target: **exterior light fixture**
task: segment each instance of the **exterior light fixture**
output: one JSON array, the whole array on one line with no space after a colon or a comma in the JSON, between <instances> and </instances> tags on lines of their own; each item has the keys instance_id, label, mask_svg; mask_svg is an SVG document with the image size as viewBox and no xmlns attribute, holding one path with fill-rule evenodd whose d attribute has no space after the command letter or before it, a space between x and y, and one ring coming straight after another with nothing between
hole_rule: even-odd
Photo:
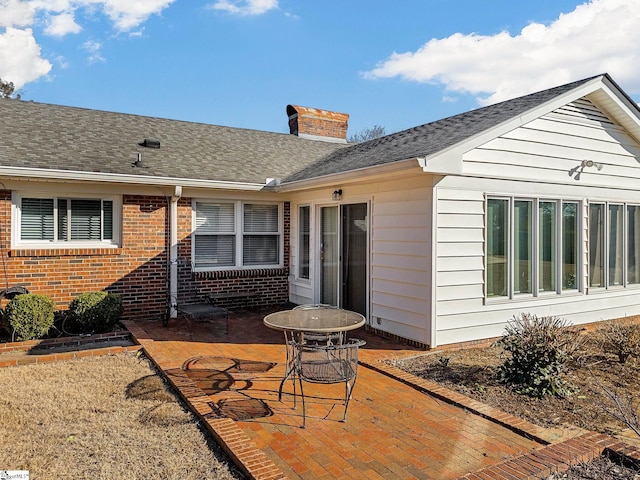
<instances>
[{"instance_id":1,"label":"exterior light fixture","mask_svg":"<svg viewBox=\"0 0 640 480\"><path fill-rule=\"evenodd\" d=\"M587 167L587 168L596 167L598 171L602 170L603 166L603 164L601 163L595 162L592 160L583 160L581 164L582 168Z\"/></svg>"},{"instance_id":2,"label":"exterior light fixture","mask_svg":"<svg viewBox=\"0 0 640 480\"><path fill-rule=\"evenodd\" d=\"M338 189L332 192L332 199L335 201L341 200L342 198L342 189Z\"/></svg>"}]
</instances>

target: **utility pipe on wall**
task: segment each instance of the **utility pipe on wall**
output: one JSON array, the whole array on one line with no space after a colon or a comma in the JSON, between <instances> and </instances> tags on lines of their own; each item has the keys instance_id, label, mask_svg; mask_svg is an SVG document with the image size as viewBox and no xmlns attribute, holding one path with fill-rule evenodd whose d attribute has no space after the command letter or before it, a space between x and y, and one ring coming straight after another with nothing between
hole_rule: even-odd
<instances>
[{"instance_id":1,"label":"utility pipe on wall","mask_svg":"<svg viewBox=\"0 0 640 480\"><path fill-rule=\"evenodd\" d=\"M178 202L182 195L182 187L176 184L170 203L170 239L169 260L170 264L169 281L170 315L171 319L177 317L178 283Z\"/></svg>"}]
</instances>

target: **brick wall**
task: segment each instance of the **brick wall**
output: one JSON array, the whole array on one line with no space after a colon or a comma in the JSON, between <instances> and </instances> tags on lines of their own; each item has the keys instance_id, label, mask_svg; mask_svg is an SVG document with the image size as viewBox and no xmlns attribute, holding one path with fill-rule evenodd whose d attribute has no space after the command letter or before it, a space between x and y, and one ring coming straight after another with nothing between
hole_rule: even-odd
<instances>
[{"instance_id":1,"label":"brick wall","mask_svg":"<svg viewBox=\"0 0 640 480\"><path fill-rule=\"evenodd\" d=\"M290 133L301 136L306 135L346 139L349 115L342 113L300 106L287 105L287 113L289 117L289 125Z\"/></svg>"},{"instance_id":2,"label":"brick wall","mask_svg":"<svg viewBox=\"0 0 640 480\"><path fill-rule=\"evenodd\" d=\"M125 308L124 319L162 319L167 310L168 280L168 205L165 196L123 196L122 244L120 248L62 249L51 250L37 249L10 249L11 192L0 190L0 251L2 262L0 273L0 287L23 285L31 292L46 295L52 298L60 310L66 308L71 300L83 292L105 290L122 295ZM280 303L288 300L289 218L289 205L285 204L285 268L265 271L242 272L242 277L236 272L221 272L217 275L197 277L191 273L190 263L191 255L191 200L184 198L179 201L179 288L182 301L195 295L196 289L213 292L231 288L259 290L264 296L264 302Z\"/></svg>"}]
</instances>

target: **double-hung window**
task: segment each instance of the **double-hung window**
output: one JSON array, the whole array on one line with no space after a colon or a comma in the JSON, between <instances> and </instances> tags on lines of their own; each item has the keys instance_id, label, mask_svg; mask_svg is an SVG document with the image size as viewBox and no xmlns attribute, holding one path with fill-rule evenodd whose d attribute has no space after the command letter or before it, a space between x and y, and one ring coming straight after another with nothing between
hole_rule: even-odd
<instances>
[{"instance_id":1,"label":"double-hung window","mask_svg":"<svg viewBox=\"0 0 640 480\"><path fill-rule=\"evenodd\" d=\"M274 267L282 265L282 208L280 204L275 204L240 202L204 202L196 201L194 207L193 262L197 270L208 270L253 267Z\"/></svg>"},{"instance_id":2,"label":"double-hung window","mask_svg":"<svg viewBox=\"0 0 640 480\"><path fill-rule=\"evenodd\" d=\"M592 202L589 207L589 285L592 289L621 287L640 283L640 207L636 205L627 205L620 203Z\"/></svg>"},{"instance_id":3,"label":"double-hung window","mask_svg":"<svg viewBox=\"0 0 640 480\"><path fill-rule=\"evenodd\" d=\"M574 201L568 201L506 197L488 197L486 207L486 260L485 293L487 298L513 298L517 296L540 296L548 292L559 293L578 289L579 233L579 203Z\"/></svg>"},{"instance_id":4,"label":"double-hung window","mask_svg":"<svg viewBox=\"0 0 640 480\"><path fill-rule=\"evenodd\" d=\"M14 245L19 246L47 246L117 244L119 226L116 213L117 198L82 198L23 196L16 195L14 201L17 227L14 234Z\"/></svg>"}]
</instances>

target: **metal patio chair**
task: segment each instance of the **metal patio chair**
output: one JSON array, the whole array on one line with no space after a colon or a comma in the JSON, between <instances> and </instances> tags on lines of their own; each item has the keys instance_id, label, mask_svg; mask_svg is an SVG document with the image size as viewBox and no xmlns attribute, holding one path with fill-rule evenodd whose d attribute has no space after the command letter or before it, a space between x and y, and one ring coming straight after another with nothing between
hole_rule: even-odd
<instances>
[{"instance_id":1,"label":"metal patio chair","mask_svg":"<svg viewBox=\"0 0 640 480\"><path fill-rule=\"evenodd\" d=\"M298 332L296 333L284 330L284 334L286 350L286 368L285 375L282 380L279 387L279 400L281 400L283 387L287 379L291 377L295 356L291 342L301 342L315 344L323 344L327 345L343 343L344 335L342 332L328 333L304 332ZM295 307L291 310L333 309L338 309L338 307L326 304L303 304ZM292 377L293 387L295 396L295 383Z\"/></svg>"},{"instance_id":2,"label":"metal patio chair","mask_svg":"<svg viewBox=\"0 0 640 480\"><path fill-rule=\"evenodd\" d=\"M346 422L347 409L357 377L358 361L358 352L360 347L367 343L363 340L351 339L342 345L313 344L290 341L291 347L294 355L292 372L294 383L297 378L300 388L300 395L302 400L303 420L302 428L306 428L306 407L303 382L322 384L330 384L345 383L345 407L342 422ZM295 404L295 387L294 389L294 408Z\"/></svg>"},{"instance_id":3,"label":"metal patio chair","mask_svg":"<svg viewBox=\"0 0 640 480\"><path fill-rule=\"evenodd\" d=\"M329 334L310 332L304 332L303 337L306 342L336 344L342 343L344 334L340 332L330 333ZM337 309L340 307L326 304L302 304L293 308L293 310L303 310L326 309Z\"/></svg>"}]
</instances>

